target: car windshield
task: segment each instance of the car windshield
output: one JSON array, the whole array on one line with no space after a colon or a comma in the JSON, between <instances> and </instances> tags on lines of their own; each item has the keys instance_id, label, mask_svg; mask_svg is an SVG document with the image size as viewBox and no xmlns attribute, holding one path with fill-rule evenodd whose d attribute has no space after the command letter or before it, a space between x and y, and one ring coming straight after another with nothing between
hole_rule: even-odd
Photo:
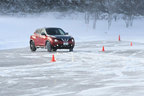
<instances>
[{"instance_id":1,"label":"car windshield","mask_svg":"<svg viewBox=\"0 0 144 96\"><path fill-rule=\"evenodd\" d=\"M48 35L65 35L65 33L62 29L58 28L47 28L46 31Z\"/></svg>"}]
</instances>

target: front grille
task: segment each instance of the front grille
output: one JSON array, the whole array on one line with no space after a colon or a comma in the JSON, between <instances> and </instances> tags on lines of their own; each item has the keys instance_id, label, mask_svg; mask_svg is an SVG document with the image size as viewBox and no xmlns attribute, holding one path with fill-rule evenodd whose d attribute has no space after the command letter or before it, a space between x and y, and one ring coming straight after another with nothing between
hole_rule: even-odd
<instances>
[{"instance_id":1,"label":"front grille","mask_svg":"<svg viewBox=\"0 0 144 96\"><path fill-rule=\"evenodd\" d=\"M57 39L64 42L67 42L71 39L67 38L60 38L62 39Z\"/></svg>"},{"instance_id":2,"label":"front grille","mask_svg":"<svg viewBox=\"0 0 144 96\"><path fill-rule=\"evenodd\" d=\"M66 38L63 38L62 41L67 42L70 40Z\"/></svg>"}]
</instances>

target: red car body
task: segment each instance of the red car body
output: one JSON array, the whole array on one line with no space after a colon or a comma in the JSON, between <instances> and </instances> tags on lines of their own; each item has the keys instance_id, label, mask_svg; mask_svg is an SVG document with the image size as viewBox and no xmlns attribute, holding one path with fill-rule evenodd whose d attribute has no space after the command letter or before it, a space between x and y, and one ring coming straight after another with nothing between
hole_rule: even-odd
<instances>
[{"instance_id":1,"label":"red car body","mask_svg":"<svg viewBox=\"0 0 144 96\"><path fill-rule=\"evenodd\" d=\"M69 49L70 51L74 51L73 50L75 43L74 38L70 36L61 29L59 28L41 28L43 29L39 29L35 31L33 35L30 36L30 47L32 51L36 51L37 48L47 48L48 50L48 47L51 49L47 51L53 51L51 50L56 51L58 49ZM57 31L59 30L61 33L56 33L56 35L50 35ZM48 34L47 30L51 30L49 32L49 34ZM49 44L47 44L48 42ZM51 45L49 46L47 45Z\"/></svg>"}]
</instances>

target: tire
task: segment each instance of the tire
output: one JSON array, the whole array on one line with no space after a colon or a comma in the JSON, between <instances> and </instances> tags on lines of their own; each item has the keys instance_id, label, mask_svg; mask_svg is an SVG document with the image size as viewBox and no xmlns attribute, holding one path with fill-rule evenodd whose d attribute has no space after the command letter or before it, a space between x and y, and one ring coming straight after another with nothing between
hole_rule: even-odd
<instances>
[{"instance_id":1,"label":"tire","mask_svg":"<svg viewBox=\"0 0 144 96\"><path fill-rule=\"evenodd\" d=\"M51 53L52 49L50 42L47 42L46 44L46 48L49 53L50 51Z\"/></svg>"},{"instance_id":2,"label":"tire","mask_svg":"<svg viewBox=\"0 0 144 96\"><path fill-rule=\"evenodd\" d=\"M58 51L56 50L58 49L53 49L54 52Z\"/></svg>"},{"instance_id":3,"label":"tire","mask_svg":"<svg viewBox=\"0 0 144 96\"><path fill-rule=\"evenodd\" d=\"M36 51L35 43L32 41L30 43L30 47L31 51L34 51L32 52Z\"/></svg>"},{"instance_id":4,"label":"tire","mask_svg":"<svg viewBox=\"0 0 144 96\"><path fill-rule=\"evenodd\" d=\"M73 50L73 48L69 49L70 52L74 51Z\"/></svg>"}]
</instances>

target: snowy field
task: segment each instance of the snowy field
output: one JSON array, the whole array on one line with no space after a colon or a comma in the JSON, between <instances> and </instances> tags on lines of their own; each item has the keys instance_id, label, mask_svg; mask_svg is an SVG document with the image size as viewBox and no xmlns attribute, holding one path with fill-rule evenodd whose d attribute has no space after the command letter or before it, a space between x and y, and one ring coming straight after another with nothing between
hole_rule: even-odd
<instances>
[{"instance_id":1,"label":"snowy field","mask_svg":"<svg viewBox=\"0 0 144 96\"><path fill-rule=\"evenodd\" d=\"M144 58L144 19L140 18L133 21L133 26L128 28L125 27L125 21L122 20L112 21L112 25L108 31L108 24L107 20L98 20L96 24L96 29L93 29L93 20L90 20L90 24L85 24L84 16L79 15L78 17L77 15L65 17L62 15L48 14L39 16L17 17L0 17L0 34L1 32L0 39L0 96L144 96ZM68 50L58 50L57 52L47 53L45 49L40 49L35 52L31 52L29 49L29 38L37 28L42 28L45 27L59 27L63 29L75 38L76 42L76 47L74 48L74 52L68 52ZM51 60L53 53L56 58L56 62L51 62ZM121 35L121 40L123 41L118 42L118 36ZM105 46L105 52L102 52L102 46ZM133 46L129 46L132 41Z\"/></svg>"},{"instance_id":2,"label":"snowy field","mask_svg":"<svg viewBox=\"0 0 144 96\"><path fill-rule=\"evenodd\" d=\"M37 50L37 52L32 52L27 48L23 48L4 50L0 50L0 96L143 96L144 92L144 50L144 43L133 42L133 46L130 46L130 41L120 41L122 42L114 41L91 41L85 42L77 43L76 48L75 46L74 52L68 52L68 50L59 50L56 52L49 53L42 49ZM57 62L51 62L52 53L54 54ZM105 52L102 52L102 46L105 46Z\"/></svg>"}]
</instances>

